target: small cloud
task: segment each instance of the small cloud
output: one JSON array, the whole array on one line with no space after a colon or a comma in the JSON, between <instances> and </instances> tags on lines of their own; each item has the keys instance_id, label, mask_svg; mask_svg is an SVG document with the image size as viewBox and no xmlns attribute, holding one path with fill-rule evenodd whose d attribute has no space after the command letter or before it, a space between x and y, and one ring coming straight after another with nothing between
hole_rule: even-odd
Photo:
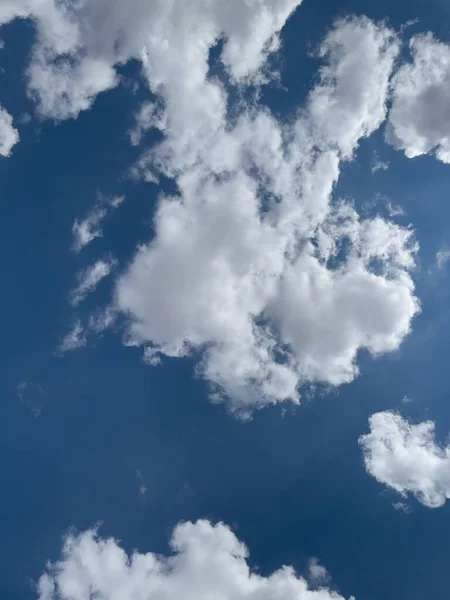
<instances>
[{"instance_id":1,"label":"small cloud","mask_svg":"<svg viewBox=\"0 0 450 600\"><path fill-rule=\"evenodd\" d=\"M17 121L20 125L26 125L30 123L32 119L31 115L27 112L23 112L19 117Z\"/></svg>"},{"instance_id":2,"label":"small cloud","mask_svg":"<svg viewBox=\"0 0 450 600\"><path fill-rule=\"evenodd\" d=\"M146 485L141 471L137 469L136 470L136 475L139 485L139 492L141 496L143 496L147 493L148 489Z\"/></svg>"},{"instance_id":3,"label":"small cloud","mask_svg":"<svg viewBox=\"0 0 450 600\"><path fill-rule=\"evenodd\" d=\"M393 506L396 511L400 511L405 513L406 514L410 514L412 510L410 506L402 502L395 502L397 503L393 503Z\"/></svg>"},{"instance_id":4,"label":"small cloud","mask_svg":"<svg viewBox=\"0 0 450 600\"><path fill-rule=\"evenodd\" d=\"M431 509L442 507L450 497L450 480L448 476L450 469L450 447L439 444L435 437L435 423L429 420L415 424L404 418L399 414L391 411L387 411L374 414L369 418L370 432L360 437L359 442L363 454L366 471L380 483L395 491L402 496L403 500L410 494L425 506ZM396 509L402 509L399 504Z\"/></svg>"},{"instance_id":5,"label":"small cloud","mask_svg":"<svg viewBox=\"0 0 450 600\"><path fill-rule=\"evenodd\" d=\"M388 213L391 218L398 216L405 216L406 213L403 207L394 204L390 201L389 200L386 206Z\"/></svg>"},{"instance_id":6,"label":"small cloud","mask_svg":"<svg viewBox=\"0 0 450 600\"><path fill-rule=\"evenodd\" d=\"M389 167L390 162L385 162L381 160L376 152L374 152L373 155L371 163L371 171L373 175L375 173L380 170L386 171Z\"/></svg>"},{"instance_id":7,"label":"small cloud","mask_svg":"<svg viewBox=\"0 0 450 600\"><path fill-rule=\"evenodd\" d=\"M73 249L75 252L79 252L96 238L102 237L103 233L101 225L101 221L106 217L108 210L108 206L114 209L121 205L126 196L109 196L99 193L97 197L97 203L83 220L75 220L72 230L74 236Z\"/></svg>"},{"instance_id":8,"label":"small cloud","mask_svg":"<svg viewBox=\"0 0 450 600\"><path fill-rule=\"evenodd\" d=\"M406 29L411 27L419 23L420 22L419 18L415 18L407 21L400 27L400 32L403 33Z\"/></svg>"},{"instance_id":9,"label":"small cloud","mask_svg":"<svg viewBox=\"0 0 450 600\"><path fill-rule=\"evenodd\" d=\"M438 269L443 269L446 265L450 259L450 250L445 248L440 249L436 254L436 265Z\"/></svg>"},{"instance_id":10,"label":"small cloud","mask_svg":"<svg viewBox=\"0 0 450 600\"><path fill-rule=\"evenodd\" d=\"M95 290L101 280L107 277L115 267L117 263L116 259L111 258L107 260L99 260L84 270L77 274L77 278L79 282L78 286L70 293L70 303L74 306L76 306L86 298L88 294Z\"/></svg>"},{"instance_id":11,"label":"small cloud","mask_svg":"<svg viewBox=\"0 0 450 600\"><path fill-rule=\"evenodd\" d=\"M311 585L315 587L322 587L326 585L330 581L330 577L328 572L325 567L320 564L317 558L312 558L309 563L308 572L308 579Z\"/></svg>"},{"instance_id":12,"label":"small cloud","mask_svg":"<svg viewBox=\"0 0 450 600\"><path fill-rule=\"evenodd\" d=\"M22 382L19 382L16 389L19 399L22 400L23 398L23 394L26 389L28 385L29 384L25 381L20 381Z\"/></svg>"},{"instance_id":13,"label":"small cloud","mask_svg":"<svg viewBox=\"0 0 450 600\"><path fill-rule=\"evenodd\" d=\"M35 418L37 418L41 415L43 403L43 400L46 394L42 386L36 383L23 380L17 384L16 389L17 397L21 403L27 407Z\"/></svg>"},{"instance_id":14,"label":"small cloud","mask_svg":"<svg viewBox=\"0 0 450 600\"><path fill-rule=\"evenodd\" d=\"M99 309L92 314L89 318L89 329L98 335L113 325L116 320L117 316L117 312L111 307L107 307Z\"/></svg>"},{"instance_id":15,"label":"small cloud","mask_svg":"<svg viewBox=\"0 0 450 600\"><path fill-rule=\"evenodd\" d=\"M125 195L110 195L104 194L101 192L97 192L97 202L96 207L106 207L111 206L109 207L115 208L119 207L125 199Z\"/></svg>"},{"instance_id":16,"label":"small cloud","mask_svg":"<svg viewBox=\"0 0 450 600\"><path fill-rule=\"evenodd\" d=\"M379 193L375 193L373 197L369 200L365 201L362 206L363 210L366 214L372 215L380 210L386 211L390 218L394 218L398 216L405 216L406 212L404 208L398 204L394 204L386 195Z\"/></svg>"},{"instance_id":17,"label":"small cloud","mask_svg":"<svg viewBox=\"0 0 450 600\"><path fill-rule=\"evenodd\" d=\"M110 200L108 200L111 207L116 208L120 206L123 202L125 200L125 196L123 195L121 196L113 196L108 199Z\"/></svg>"},{"instance_id":18,"label":"small cloud","mask_svg":"<svg viewBox=\"0 0 450 600\"><path fill-rule=\"evenodd\" d=\"M156 103L150 102L144 102L141 106L139 110L135 115L135 126L128 132L132 146L138 146L140 143L144 134L151 129L164 129L165 125L164 120L164 113L161 106Z\"/></svg>"},{"instance_id":19,"label":"small cloud","mask_svg":"<svg viewBox=\"0 0 450 600\"><path fill-rule=\"evenodd\" d=\"M159 348L151 346L147 346L144 350L143 357L143 362L148 365L153 366L157 366L161 364L161 352Z\"/></svg>"},{"instance_id":20,"label":"small cloud","mask_svg":"<svg viewBox=\"0 0 450 600\"><path fill-rule=\"evenodd\" d=\"M402 399L402 403L405 404L411 403L413 401L412 398L411 398L406 395L404 395Z\"/></svg>"},{"instance_id":21,"label":"small cloud","mask_svg":"<svg viewBox=\"0 0 450 600\"><path fill-rule=\"evenodd\" d=\"M94 207L85 219L80 221L76 219L72 228L74 239L73 248L75 252L80 252L82 249L96 238L102 237L103 233L100 224L102 220L106 215L106 210L98 207Z\"/></svg>"},{"instance_id":22,"label":"small cloud","mask_svg":"<svg viewBox=\"0 0 450 600\"><path fill-rule=\"evenodd\" d=\"M78 319L73 327L69 332L62 340L59 346L59 353L61 354L78 349L85 346L87 342L83 327Z\"/></svg>"},{"instance_id":23,"label":"small cloud","mask_svg":"<svg viewBox=\"0 0 450 600\"><path fill-rule=\"evenodd\" d=\"M0 156L5 158L10 156L13 148L20 140L19 134L13 125L13 118L5 109L0 106Z\"/></svg>"}]
</instances>

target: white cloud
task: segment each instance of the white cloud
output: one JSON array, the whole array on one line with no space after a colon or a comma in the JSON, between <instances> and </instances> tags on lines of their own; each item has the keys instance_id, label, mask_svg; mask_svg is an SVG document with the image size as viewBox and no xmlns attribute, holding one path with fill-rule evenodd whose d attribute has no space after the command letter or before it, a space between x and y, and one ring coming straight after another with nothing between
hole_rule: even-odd
<instances>
[{"instance_id":1,"label":"white cloud","mask_svg":"<svg viewBox=\"0 0 450 600\"><path fill-rule=\"evenodd\" d=\"M223 600L267 600L271 598L282 598L286 600L344 600L339 593L326 587L314 591L310 589L306 580L296 574L292 567L283 567L267 577L252 572L248 564L248 550L229 528L221 523L213 525L207 521L181 523L175 528L171 541L172 555L167 557L152 553L141 554L136 551L129 557L114 539L100 539L95 529L79 534L70 532L65 541L61 558L57 563L49 563L38 584L39 600L89 600L94 597L110 600L154 600L163 598L167 600L197 600L201 598L219 598Z\"/></svg>"},{"instance_id":2,"label":"white cloud","mask_svg":"<svg viewBox=\"0 0 450 600\"><path fill-rule=\"evenodd\" d=\"M55 7L54 0L2 0L0 7L0 24L2 25L16 18L24 18L36 15L39 15L45 21L51 20L53 16L53 12Z\"/></svg>"},{"instance_id":3,"label":"white cloud","mask_svg":"<svg viewBox=\"0 0 450 600\"><path fill-rule=\"evenodd\" d=\"M347 158L351 157L361 138L366 137L379 127L386 117L386 103L389 79L399 50L399 43L393 31L382 25L377 25L365 17L355 19L340 20L326 37L319 51L319 57L328 59L326 65L320 70L321 82L311 93L309 111L311 120L327 148L334 144L339 148L343 156Z\"/></svg>"},{"instance_id":4,"label":"white cloud","mask_svg":"<svg viewBox=\"0 0 450 600\"><path fill-rule=\"evenodd\" d=\"M74 237L73 248L77 253L96 238L102 237L101 220L106 216L106 211L104 208L94 207L87 216L86 218L80 221L76 218L72 230Z\"/></svg>"},{"instance_id":5,"label":"white cloud","mask_svg":"<svg viewBox=\"0 0 450 600\"><path fill-rule=\"evenodd\" d=\"M155 217L156 237L140 248L124 276L119 279L113 309L129 316L127 343L144 345L146 360L155 365L160 355L183 356L200 349L203 358L197 370L214 386L214 397L229 397L231 409L247 413L253 408L286 399L299 402L298 388L313 381L338 385L357 376L357 353L363 348L375 355L398 348L419 308L410 274L415 248L409 231L382 219L362 220L353 208L331 201L342 163L352 159L361 138L369 136L385 120L390 78L400 45L393 31L364 17L340 20L329 32L317 53L323 62L319 77L295 123L279 123L266 108L242 105L229 120L230 88L241 92L247 84L269 79L267 57L280 46L279 32L302 0L173 0L169 2L133 1L124 12L122 0L81 0L74 5L46 0L29 0L4 6L0 18L29 14L36 19L37 39L28 71L28 86L42 116L57 119L73 117L91 105L97 94L118 84L115 67L133 58L140 59L156 104L145 103L131 137L136 145L147 127L158 127L164 139L142 156L134 173L155 182L161 174L175 180L181 195L161 198ZM102 214L74 224L75 246L78 250L100 234ZM224 41L221 59L229 82L209 77L209 54L220 38Z\"/></svg>"},{"instance_id":6,"label":"white cloud","mask_svg":"<svg viewBox=\"0 0 450 600\"><path fill-rule=\"evenodd\" d=\"M39 113L45 117L60 120L71 118L76 118L81 111L89 109L98 94L114 87L117 83L117 78L114 69L103 61L85 56L79 62L71 56L67 60L57 61L61 55L55 52L49 61L48 47L36 47L34 58L27 71L29 91L32 98L36 100Z\"/></svg>"},{"instance_id":7,"label":"white cloud","mask_svg":"<svg viewBox=\"0 0 450 600\"><path fill-rule=\"evenodd\" d=\"M388 213L391 218L399 216L405 216L406 214L405 210L402 206L394 204L390 201L388 201L386 206Z\"/></svg>"},{"instance_id":8,"label":"white cloud","mask_svg":"<svg viewBox=\"0 0 450 600\"><path fill-rule=\"evenodd\" d=\"M216 80L207 79L207 46L190 51L190 63L172 65L179 41L172 38L174 30L167 24L168 42L143 58L151 88L159 93L165 109L163 124L164 140L144 155L135 170L145 178L156 178L160 172L176 179L181 196L161 198L154 220L156 235L152 242L140 247L127 272L117 281L116 306L130 317L128 342L147 346L145 358L153 365L160 355L185 356L195 349L204 350L199 372L216 387L215 397L228 396L230 409L245 413L256 407L286 399L298 402L298 386L317 381L338 385L353 379L357 373L356 359L359 349L366 348L374 355L397 349L419 309L409 271L414 265L413 255L416 249L411 231L379 218L363 221L350 205L332 202L333 188L338 179L341 161L351 159L361 137L369 136L385 119L389 81L399 44L392 31L365 18L338 21L318 51L325 62L320 77L296 123L287 128L263 108L246 108L232 124L226 118L227 90Z\"/></svg>"},{"instance_id":9,"label":"white cloud","mask_svg":"<svg viewBox=\"0 0 450 600\"><path fill-rule=\"evenodd\" d=\"M447 264L450 259L450 250L443 248L436 253L436 265L439 269L443 269Z\"/></svg>"},{"instance_id":10,"label":"white cloud","mask_svg":"<svg viewBox=\"0 0 450 600\"><path fill-rule=\"evenodd\" d=\"M30 411L35 418L38 418L41 414L43 406L43 400L46 394L45 390L41 384L30 381L22 380L17 384L16 389L17 396L21 403L23 403Z\"/></svg>"},{"instance_id":11,"label":"white cloud","mask_svg":"<svg viewBox=\"0 0 450 600\"><path fill-rule=\"evenodd\" d=\"M74 306L76 306L87 297L88 294L95 290L101 280L108 276L117 264L117 261L113 258L109 258L106 260L99 260L77 274L78 284L74 290L73 289L70 295L70 303Z\"/></svg>"},{"instance_id":12,"label":"white cloud","mask_svg":"<svg viewBox=\"0 0 450 600\"><path fill-rule=\"evenodd\" d=\"M148 489L141 471L137 469L136 472L136 476L138 481L139 487L139 493L141 496L145 496L146 492L147 494Z\"/></svg>"},{"instance_id":13,"label":"white cloud","mask_svg":"<svg viewBox=\"0 0 450 600\"><path fill-rule=\"evenodd\" d=\"M361 436L359 442L364 454L366 470L381 483L385 484L406 497L408 493L413 494L421 503L430 508L442 507L450 496L450 448L438 445L434 438L434 424L431 420L414 425L410 423L397 414L389 411L373 414L369 420L371 430L369 434Z\"/></svg>"},{"instance_id":14,"label":"white cloud","mask_svg":"<svg viewBox=\"0 0 450 600\"><path fill-rule=\"evenodd\" d=\"M148 68L156 71L152 83L156 90L167 83L159 76L162 71L170 75L173 84L181 76L181 87L187 82L185 73L189 73L192 89L203 77L203 70L207 68L207 50L221 38L225 39L223 61L231 78L235 81L261 77L261 69L268 54L279 46L278 33L291 13L302 0L231 0L225 3L220 0L191 0L188 4L183 0L173 0L169 2L149 2L145 0L135 0L124 9L123 0L84 0L69 4L53 0L3 0L0 10L0 24L17 17L32 17L36 22L37 39L27 73L29 92L36 101L41 116L55 119L76 118L80 111L89 109L98 94L115 86L119 80L115 68L133 58L140 59L145 54ZM200 104L204 103L206 111L209 98L198 98L192 113L199 114ZM165 49L171 45L171 58Z\"/></svg>"},{"instance_id":15,"label":"white cloud","mask_svg":"<svg viewBox=\"0 0 450 600\"><path fill-rule=\"evenodd\" d=\"M374 152L372 159L371 167L371 171L374 175L377 171L381 170L384 171L388 169L389 167L389 162L385 161L382 161L376 152Z\"/></svg>"},{"instance_id":16,"label":"white cloud","mask_svg":"<svg viewBox=\"0 0 450 600\"><path fill-rule=\"evenodd\" d=\"M89 55L82 47L80 24L77 17L79 12L83 13L86 8L84 0L73 5L55 0L2 0L0 8L0 24L6 23L15 18L32 18L36 27L36 42L31 53L31 61L26 73L29 93L37 102L38 111L42 116L57 119L76 117L80 111L89 108L98 93L114 86L118 80L114 71L102 58Z\"/></svg>"},{"instance_id":17,"label":"white cloud","mask_svg":"<svg viewBox=\"0 0 450 600\"><path fill-rule=\"evenodd\" d=\"M310 561L308 571L308 579L311 585L318 587L322 587L330 583L330 576L327 570L324 566L320 564L317 558L312 558Z\"/></svg>"},{"instance_id":18,"label":"white cloud","mask_svg":"<svg viewBox=\"0 0 450 600\"><path fill-rule=\"evenodd\" d=\"M62 340L60 344L58 349L61 354L78 349L85 346L87 342L83 327L80 321L76 321L73 327L69 332Z\"/></svg>"},{"instance_id":19,"label":"white cloud","mask_svg":"<svg viewBox=\"0 0 450 600\"><path fill-rule=\"evenodd\" d=\"M165 129L164 114L161 107L156 103L147 101L142 104L135 116L135 125L129 132L130 139L132 146L138 146L141 142L143 135L148 131L152 129Z\"/></svg>"},{"instance_id":20,"label":"white cloud","mask_svg":"<svg viewBox=\"0 0 450 600\"><path fill-rule=\"evenodd\" d=\"M117 315L116 311L111 307L106 307L104 308L98 309L90 315L89 320L89 330L97 334L99 334L110 328L114 323L116 321Z\"/></svg>"},{"instance_id":21,"label":"white cloud","mask_svg":"<svg viewBox=\"0 0 450 600\"><path fill-rule=\"evenodd\" d=\"M450 126L448 100L450 92L450 47L434 38L432 34L414 36L409 43L413 61L401 66L394 78L392 107L389 116L389 126L387 132L387 140L397 148L404 150L407 157L411 158L433 152L439 160L450 164Z\"/></svg>"},{"instance_id":22,"label":"white cloud","mask_svg":"<svg viewBox=\"0 0 450 600\"><path fill-rule=\"evenodd\" d=\"M411 509L410 506L402 502L395 502L397 503L393 503L393 508L397 511L398 511L402 512L406 514L410 514L411 513Z\"/></svg>"},{"instance_id":23,"label":"white cloud","mask_svg":"<svg viewBox=\"0 0 450 600\"><path fill-rule=\"evenodd\" d=\"M116 196L106 197L106 201L109 203L112 208L117 208L123 203L125 199L125 195L119 195L121 196Z\"/></svg>"},{"instance_id":24,"label":"white cloud","mask_svg":"<svg viewBox=\"0 0 450 600\"><path fill-rule=\"evenodd\" d=\"M0 106L0 156L6 157L10 156L12 149L19 141L19 135L17 130L13 126L13 121L12 117L5 109Z\"/></svg>"},{"instance_id":25,"label":"white cloud","mask_svg":"<svg viewBox=\"0 0 450 600\"><path fill-rule=\"evenodd\" d=\"M107 216L109 206L113 209L118 208L126 198L123 196L109 196L99 193L97 198L97 202L89 212L85 218L81 220L76 219L73 225L72 230L74 238L73 245L73 251L79 252L96 238L102 237L103 233L101 225L102 220Z\"/></svg>"}]
</instances>

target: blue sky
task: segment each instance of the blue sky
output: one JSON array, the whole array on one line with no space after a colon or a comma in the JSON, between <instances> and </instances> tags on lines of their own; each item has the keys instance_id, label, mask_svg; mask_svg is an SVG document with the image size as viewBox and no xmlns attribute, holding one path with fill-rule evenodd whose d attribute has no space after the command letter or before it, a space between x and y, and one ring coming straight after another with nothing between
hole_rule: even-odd
<instances>
[{"instance_id":1,"label":"blue sky","mask_svg":"<svg viewBox=\"0 0 450 600\"><path fill-rule=\"evenodd\" d=\"M0 3L0 154L2 197L3 346L1 351L0 460L3 482L0 504L1 595L9 600L115 600L192 598L318 600L353 597L357 600L443 599L448 596L450 468L448 390L450 263L448 119L446 104L450 79L449 7L442 1L389 2L268 0L260 3L234 0L228 13L219 2L137 2L85 0L78 5L24 1ZM153 568L106 561L120 551L159 554L164 578ZM327 569L328 576L315 579L312 558ZM238 555L237 538L248 547L249 557ZM96 279L92 266L106 267L105 277ZM279 49L267 52L269 40L280 39ZM245 575L245 563L262 577ZM168 545L174 531L179 545ZM277 571L288 564L296 571Z\"/></svg>"}]
</instances>

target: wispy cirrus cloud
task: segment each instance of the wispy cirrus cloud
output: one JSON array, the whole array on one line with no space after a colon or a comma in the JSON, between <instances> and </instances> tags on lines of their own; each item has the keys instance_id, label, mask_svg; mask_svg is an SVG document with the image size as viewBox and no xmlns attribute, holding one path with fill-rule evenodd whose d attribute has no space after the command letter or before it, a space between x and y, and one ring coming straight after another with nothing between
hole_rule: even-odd
<instances>
[{"instance_id":1,"label":"wispy cirrus cloud","mask_svg":"<svg viewBox=\"0 0 450 600\"><path fill-rule=\"evenodd\" d=\"M82 325L80 320L77 320L72 327L68 333L64 336L59 345L58 351L61 355L66 353L83 347L87 344L87 340L84 329Z\"/></svg>"},{"instance_id":2,"label":"wispy cirrus cloud","mask_svg":"<svg viewBox=\"0 0 450 600\"><path fill-rule=\"evenodd\" d=\"M450 249L443 247L436 254L436 265L438 269L444 269L450 259Z\"/></svg>"},{"instance_id":3,"label":"wispy cirrus cloud","mask_svg":"<svg viewBox=\"0 0 450 600\"><path fill-rule=\"evenodd\" d=\"M78 284L72 291L69 298L72 305L76 306L86 298L88 294L94 291L102 280L108 276L117 265L117 260L112 257L107 257L109 258L99 260L77 274Z\"/></svg>"},{"instance_id":4,"label":"wispy cirrus cloud","mask_svg":"<svg viewBox=\"0 0 450 600\"><path fill-rule=\"evenodd\" d=\"M98 194L98 198L97 202L83 219L75 219L72 229L73 237L73 250L78 253L95 239L103 236L102 222L106 216L110 207L114 209L118 207L124 200L124 196L106 196L102 194Z\"/></svg>"}]
</instances>

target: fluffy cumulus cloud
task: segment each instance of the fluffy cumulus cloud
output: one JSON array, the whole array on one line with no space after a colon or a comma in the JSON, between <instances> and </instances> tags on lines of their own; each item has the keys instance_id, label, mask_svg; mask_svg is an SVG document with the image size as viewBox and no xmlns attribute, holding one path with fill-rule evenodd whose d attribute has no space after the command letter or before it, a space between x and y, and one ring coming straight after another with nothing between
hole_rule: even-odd
<instances>
[{"instance_id":1,"label":"fluffy cumulus cloud","mask_svg":"<svg viewBox=\"0 0 450 600\"><path fill-rule=\"evenodd\" d=\"M403 65L396 74L393 83L393 102L389 117L388 140L396 147L404 151L410 159L433 151L437 158L446 163L450 163L450 126L448 100L450 89L450 46L439 41L429 33L413 37L410 42L410 48L412 55L412 62Z\"/></svg>"},{"instance_id":2,"label":"fluffy cumulus cloud","mask_svg":"<svg viewBox=\"0 0 450 600\"><path fill-rule=\"evenodd\" d=\"M158 126L165 135L162 142L145 153L136 168L136 173L153 180L161 173L176 180L180 195L161 198L155 216L155 239L140 247L127 272L117 281L116 306L130 317L128 342L144 345L146 359L153 364L157 355L184 356L194 349L203 351L199 371L213 386L215 399L227 395L232 409L242 411L286 399L298 402L300 385L316 381L336 385L353 380L358 371L356 361L358 351L365 348L375 355L398 348L418 308L409 271L413 267L415 247L411 232L379 217L363 221L351 204L333 201L332 194L343 162L352 158L360 139L371 134L385 120L390 77L398 51L398 39L387 27L363 18L338 21L318 50L324 62L320 76L297 120L287 128L265 108L246 107L231 123L227 116L227 87L207 76L207 44L190 53L191 64L173 64L177 42L167 27L167 44L145 54L144 62L151 87L158 94L165 109L163 115L153 108L146 110L146 126Z\"/></svg>"},{"instance_id":3,"label":"fluffy cumulus cloud","mask_svg":"<svg viewBox=\"0 0 450 600\"><path fill-rule=\"evenodd\" d=\"M361 437L359 442L364 454L365 465L368 473L384 484L405 496L409 493L413 494L421 503L430 508L441 507L450 496L450 448L441 446L436 443L434 435L434 424L431 420L414 425L410 423L398 414L391 412L382 412L370 416L370 433Z\"/></svg>"},{"instance_id":4,"label":"fluffy cumulus cloud","mask_svg":"<svg viewBox=\"0 0 450 600\"><path fill-rule=\"evenodd\" d=\"M248 550L229 528L222 524L213 525L207 521L198 521L194 523L187 522L176 527L171 540L172 555L167 557L151 553L141 554L136 552L129 557L114 539L100 539L94 529L81 534L71 534L66 538L61 558L58 562L49 564L38 585L39 600L89 600L94 597L109 600L153 600L163 598L167 600L210 598L220 598L224 600L267 600L273 598L288 600L343 600L343 596L327 587L311 591L305 579L296 575L292 567L284 567L266 577L253 573L248 565Z\"/></svg>"},{"instance_id":5,"label":"fluffy cumulus cloud","mask_svg":"<svg viewBox=\"0 0 450 600\"><path fill-rule=\"evenodd\" d=\"M86 298L89 293L93 292L101 281L108 276L117 264L117 261L113 258L109 258L105 260L99 260L79 273L77 274L78 284L72 291L70 295L70 301L73 306L77 306L82 301Z\"/></svg>"},{"instance_id":6,"label":"fluffy cumulus cloud","mask_svg":"<svg viewBox=\"0 0 450 600\"><path fill-rule=\"evenodd\" d=\"M2 107L0 105L0 156L6 157L10 156L12 149L19 141L19 136L18 131L14 128L12 116Z\"/></svg>"},{"instance_id":7,"label":"fluffy cumulus cloud","mask_svg":"<svg viewBox=\"0 0 450 600\"><path fill-rule=\"evenodd\" d=\"M391 74L400 48L396 34L383 23L375 23L364 17L339 20L330 30L317 51L323 65L303 107L289 123L278 121L267 107L258 105L252 90L271 79L269 56L280 47L280 31L301 0L152 0L133 0L124 11L123 0L83 0L70 4L47 0L24 0L4 5L2 19L28 15L35 19L37 35L28 70L28 88L42 116L57 119L73 117L93 103L97 94L118 84L117 67L132 58L140 59L151 96L137 113L136 126L130 133L132 144L139 145L146 129L160 129L162 140L143 153L133 169L134 175L156 183L161 175L173 179L178 192L173 197L161 196L154 218L155 239L140 246L128 269L118 278L111 314L124 313L129 320L125 343L143 346L147 362L155 365L162 356L182 357L194 351L202 357L197 372L211 383L214 399L228 398L230 408L244 415L257 407L287 399L298 403L301 385L320 382L337 386L357 376L357 355L363 348L374 355L395 350L409 332L412 319L419 309L411 277L416 248L410 231L381 218L362 219L351 204L340 202L332 196L343 162L352 160L360 140L374 132L385 121ZM74 225L76 251L101 234L102 206L85 220ZM222 77L210 77L209 54L221 39Z\"/></svg>"},{"instance_id":8,"label":"fluffy cumulus cloud","mask_svg":"<svg viewBox=\"0 0 450 600\"><path fill-rule=\"evenodd\" d=\"M150 63L155 64L163 60L158 70L163 70L176 81L175 69L184 79L193 75L192 87L201 80L203 68L207 68L207 50L223 37L226 41L222 58L234 80L240 80L258 74L267 54L278 47L278 32L294 9L300 4L302 0L234 0L224 3L220 0L134 0L125 6L123 0L80 0L75 3L60 2L56 0L7 0L0 6L0 24L17 17L30 17L36 22L37 37L27 74L29 91L37 103L41 116L57 119L74 118L83 110L89 108L97 95L117 85L119 79L115 68L133 58L140 59L144 53L151 57ZM164 82L157 79L153 83L157 89ZM183 61L175 60L175 55L183 57ZM196 111L200 109L198 98ZM209 98L201 100L206 104Z\"/></svg>"}]
</instances>

